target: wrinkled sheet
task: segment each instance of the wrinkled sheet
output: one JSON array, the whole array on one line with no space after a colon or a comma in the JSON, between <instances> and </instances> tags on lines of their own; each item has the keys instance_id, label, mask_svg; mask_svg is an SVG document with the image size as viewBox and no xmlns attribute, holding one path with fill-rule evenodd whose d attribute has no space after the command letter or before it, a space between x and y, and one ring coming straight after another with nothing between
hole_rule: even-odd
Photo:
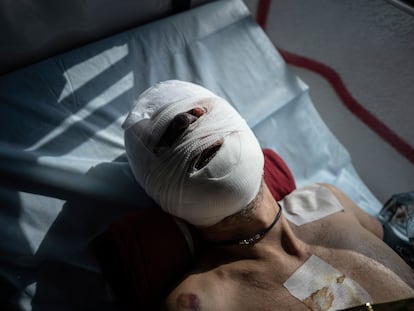
<instances>
[{"instance_id":1,"label":"wrinkled sheet","mask_svg":"<svg viewBox=\"0 0 414 311\"><path fill-rule=\"evenodd\" d=\"M325 182L335 184L350 196L354 201L371 214L376 214L381 206L355 172L348 153L327 128L312 104L306 85L290 72L282 59L240 0L213 2L190 11L121 33L7 75L0 77L0 157L25 159L24 174L56 185L54 192L63 194L52 197L43 188L39 190L16 191L13 187L0 187L0 298L18 304L23 310L74 310L91 309L112 310L117 308L106 290L99 268L87 244L107 227L108 223L132 210L153 204L135 184L125 156L121 125L135 98L145 89L157 82L169 79L181 79L201 84L231 102L253 128L263 148L270 148L279 153L292 170L298 187L314 182ZM116 202L117 196L135 204L103 204L98 200L82 200L91 193L108 199L113 193ZM78 199L64 196L69 191L83 193ZM66 173L83 178L66 179ZM44 167L48 174L38 173Z\"/></svg>"}]
</instances>

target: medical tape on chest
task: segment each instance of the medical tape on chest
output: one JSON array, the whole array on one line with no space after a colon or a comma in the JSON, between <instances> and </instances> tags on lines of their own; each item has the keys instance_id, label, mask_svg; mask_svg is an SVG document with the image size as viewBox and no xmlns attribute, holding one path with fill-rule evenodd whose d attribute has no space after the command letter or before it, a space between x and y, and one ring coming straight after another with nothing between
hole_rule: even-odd
<instances>
[{"instance_id":1,"label":"medical tape on chest","mask_svg":"<svg viewBox=\"0 0 414 311\"><path fill-rule=\"evenodd\" d=\"M370 295L357 283L318 257L313 255L282 285L295 297L304 303L312 310L322 310L327 311L347 308L364 304L368 302L372 302Z\"/></svg>"},{"instance_id":2,"label":"medical tape on chest","mask_svg":"<svg viewBox=\"0 0 414 311\"><path fill-rule=\"evenodd\" d=\"M342 206L334 195L326 188L317 184L313 184L294 191L279 202L283 209L285 219L286 218L291 222L298 226L321 219L335 213L343 210Z\"/></svg>"}]
</instances>

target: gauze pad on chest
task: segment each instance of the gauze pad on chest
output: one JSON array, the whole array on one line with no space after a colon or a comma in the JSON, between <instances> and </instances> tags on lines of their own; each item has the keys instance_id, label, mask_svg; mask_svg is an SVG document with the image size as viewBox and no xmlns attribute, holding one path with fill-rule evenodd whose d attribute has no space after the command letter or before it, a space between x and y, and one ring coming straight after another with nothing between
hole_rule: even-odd
<instances>
[{"instance_id":1,"label":"gauze pad on chest","mask_svg":"<svg viewBox=\"0 0 414 311\"><path fill-rule=\"evenodd\" d=\"M322 185L316 184L311 184L292 192L279 202L283 208L285 218L296 225L299 226L321 219L338 212L343 211L343 207L332 192Z\"/></svg>"},{"instance_id":2,"label":"gauze pad on chest","mask_svg":"<svg viewBox=\"0 0 414 311\"><path fill-rule=\"evenodd\" d=\"M126 152L135 178L146 191L166 212L186 220L194 225L209 226L217 223L226 217L239 211L250 203L258 193L262 178L264 161L262 152L257 140L245 121L228 102L202 87L184 81L167 81L158 84L141 95L124 123ZM187 130L177 138L171 146L158 147L160 141L172 120L178 114L187 112L195 108L202 108L205 113L189 126ZM214 156L204 167L198 169L193 165L202 152L218 142L222 145Z\"/></svg>"},{"instance_id":3,"label":"gauze pad on chest","mask_svg":"<svg viewBox=\"0 0 414 311\"><path fill-rule=\"evenodd\" d=\"M310 310L321 310L330 311L343 309L364 304L373 301L369 293L356 282L313 254L299 269L295 271L283 285L292 295L300 300L308 306Z\"/></svg>"}]
</instances>

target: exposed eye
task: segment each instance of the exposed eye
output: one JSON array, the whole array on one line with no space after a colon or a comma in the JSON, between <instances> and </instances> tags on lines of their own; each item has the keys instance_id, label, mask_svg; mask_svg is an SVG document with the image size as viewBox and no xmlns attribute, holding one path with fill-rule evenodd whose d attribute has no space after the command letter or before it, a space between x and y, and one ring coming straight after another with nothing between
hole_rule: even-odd
<instances>
[{"instance_id":1,"label":"exposed eye","mask_svg":"<svg viewBox=\"0 0 414 311\"><path fill-rule=\"evenodd\" d=\"M195 170L199 170L207 165L214 157L217 153L221 147L223 143L222 139L213 144L212 146L202 151L198 157L196 157L193 167Z\"/></svg>"}]
</instances>

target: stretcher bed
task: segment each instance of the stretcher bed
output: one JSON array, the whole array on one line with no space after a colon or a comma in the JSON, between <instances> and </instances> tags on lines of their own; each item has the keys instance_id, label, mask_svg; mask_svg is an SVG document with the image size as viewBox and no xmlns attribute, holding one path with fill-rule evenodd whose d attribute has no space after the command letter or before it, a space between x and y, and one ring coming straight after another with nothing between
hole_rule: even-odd
<instances>
[{"instance_id":1,"label":"stretcher bed","mask_svg":"<svg viewBox=\"0 0 414 311\"><path fill-rule=\"evenodd\" d=\"M256 134L262 147L274 150L283 158L291 170L298 187L313 182L332 183L344 191L362 208L375 216L382 206L364 184L353 167L350 155L331 133L315 109L309 96L307 86L290 72L283 60L242 2L238 0L223 0L209 3L182 13L123 32L7 74L0 77L0 165L1 173L0 202L0 303L15 306L24 310L116 310L117 306L109 295L99 266L90 248L90 242L105 230L110 223L132 211L154 205L134 180L125 155L121 125L134 101L141 92L159 81L177 79L198 83L227 99L243 116Z\"/></svg>"}]
</instances>

